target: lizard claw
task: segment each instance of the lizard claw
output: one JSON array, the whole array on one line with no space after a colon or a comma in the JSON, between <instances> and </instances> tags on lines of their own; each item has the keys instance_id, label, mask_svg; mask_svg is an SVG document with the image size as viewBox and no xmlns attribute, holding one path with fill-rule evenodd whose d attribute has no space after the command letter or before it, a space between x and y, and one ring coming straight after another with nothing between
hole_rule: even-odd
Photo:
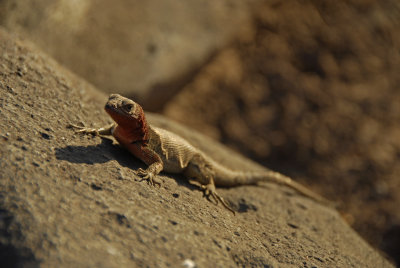
<instances>
[{"instance_id":1,"label":"lizard claw","mask_svg":"<svg viewBox=\"0 0 400 268\"><path fill-rule=\"evenodd\" d=\"M70 124L66 127L70 128L74 128L76 133L88 134L92 134L93 135L98 136L99 134L98 130L94 128L87 128L83 126L79 126L72 124Z\"/></svg>"},{"instance_id":2,"label":"lizard claw","mask_svg":"<svg viewBox=\"0 0 400 268\"><path fill-rule=\"evenodd\" d=\"M142 179L140 181L146 180L149 184L153 186L157 185L157 186L161 187L161 182L157 179L153 173L148 171L141 168L139 168L136 173L138 175L142 177Z\"/></svg>"},{"instance_id":3,"label":"lizard claw","mask_svg":"<svg viewBox=\"0 0 400 268\"><path fill-rule=\"evenodd\" d=\"M224 199L216 192L215 185L213 184L208 184L206 185L202 185L200 186L203 191L204 189L204 193L207 198L210 202L212 202L210 197L212 197L216 203L217 205L220 201L223 206L235 215L235 211L231 208L230 207Z\"/></svg>"}]
</instances>

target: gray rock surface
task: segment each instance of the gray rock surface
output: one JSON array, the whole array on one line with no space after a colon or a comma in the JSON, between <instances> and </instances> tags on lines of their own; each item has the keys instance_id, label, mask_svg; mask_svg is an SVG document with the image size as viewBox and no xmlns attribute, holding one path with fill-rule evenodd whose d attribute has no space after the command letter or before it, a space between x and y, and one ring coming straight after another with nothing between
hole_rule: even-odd
<instances>
[{"instance_id":1,"label":"gray rock surface","mask_svg":"<svg viewBox=\"0 0 400 268\"><path fill-rule=\"evenodd\" d=\"M161 1L157 0L140 1L120 0L113 1L101 0L92 1L48 0L6 0L0 2L0 23L11 31L20 33L26 36L68 68L106 92L117 92L130 96L135 96L148 105L155 108L165 103L193 74L209 58L219 49L249 29L250 15L244 1L225 0L221 1L199 0L184 1L174 0Z\"/></svg>"},{"instance_id":2,"label":"gray rock surface","mask_svg":"<svg viewBox=\"0 0 400 268\"><path fill-rule=\"evenodd\" d=\"M235 216L225 209L206 201L201 192L189 185L182 177L163 174L159 177L165 182L159 189L139 181L133 170L144 166L111 140L73 134L72 130L66 128L66 124L82 122L99 126L110 122L103 108L106 97L35 48L0 29L0 250L1 263L13 267L144 267L178 267L186 261L192 261L199 267L353 267L393 267L365 242L345 223L337 212L299 196L289 189L272 184L261 187L252 186L220 189L220 193L240 212ZM208 149L212 156L224 158L225 163L241 169L259 167L209 140L159 116L149 115L151 122L173 129L190 140Z\"/></svg>"},{"instance_id":3,"label":"gray rock surface","mask_svg":"<svg viewBox=\"0 0 400 268\"><path fill-rule=\"evenodd\" d=\"M400 265L400 182L399 178L400 132L400 0L374 1L365 0L333 1L273 0L264 2L254 13L255 36L251 42L238 42L219 52L180 93L165 105L165 115L216 139L241 152L250 158L291 176L339 204L339 209L350 225L373 246L381 249Z\"/></svg>"}]
</instances>

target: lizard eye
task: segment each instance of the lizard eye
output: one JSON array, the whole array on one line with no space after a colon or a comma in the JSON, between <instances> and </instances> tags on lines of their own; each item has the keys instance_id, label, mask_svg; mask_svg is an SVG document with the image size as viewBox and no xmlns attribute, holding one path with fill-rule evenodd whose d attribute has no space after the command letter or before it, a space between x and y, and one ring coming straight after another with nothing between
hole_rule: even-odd
<instances>
[{"instance_id":1,"label":"lizard eye","mask_svg":"<svg viewBox=\"0 0 400 268\"><path fill-rule=\"evenodd\" d=\"M133 108L133 104L127 104L123 107L125 107L125 109L130 110Z\"/></svg>"}]
</instances>

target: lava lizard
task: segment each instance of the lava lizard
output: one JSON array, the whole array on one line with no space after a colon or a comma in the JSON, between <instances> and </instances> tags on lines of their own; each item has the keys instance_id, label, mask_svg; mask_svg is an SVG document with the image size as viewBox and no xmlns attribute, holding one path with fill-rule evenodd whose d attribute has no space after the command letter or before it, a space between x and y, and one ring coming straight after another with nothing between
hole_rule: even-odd
<instances>
[{"instance_id":1,"label":"lava lizard","mask_svg":"<svg viewBox=\"0 0 400 268\"><path fill-rule=\"evenodd\" d=\"M216 162L183 138L173 133L158 127L150 126L147 122L143 109L140 105L133 101L117 94L111 94L105 106L105 110L112 118L116 122L109 126L97 129L83 127L71 124L70 127L76 128L79 133L98 135L112 135L119 143L147 165L147 169L139 168L136 172L143 180L147 180L151 185L162 185L156 176L162 171L169 173L182 173L191 183L200 187L208 198L212 197L216 203L221 202L225 208L235 213L221 196L217 192L215 186L222 186L229 187L243 185L253 185L262 182L273 182L285 185L295 190L305 196L320 202L325 203L325 199L300 184L285 176L277 172L271 171L245 172L232 170Z\"/></svg>"}]
</instances>

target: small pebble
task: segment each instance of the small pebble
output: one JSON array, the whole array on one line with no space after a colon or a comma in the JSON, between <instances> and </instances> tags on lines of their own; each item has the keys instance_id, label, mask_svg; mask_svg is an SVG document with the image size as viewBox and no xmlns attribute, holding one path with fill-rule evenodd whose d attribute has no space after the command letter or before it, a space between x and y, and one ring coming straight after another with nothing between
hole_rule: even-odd
<instances>
[{"instance_id":1,"label":"small pebble","mask_svg":"<svg viewBox=\"0 0 400 268\"><path fill-rule=\"evenodd\" d=\"M193 260L187 259L183 261L183 266L186 268L195 268L196 266L195 262Z\"/></svg>"}]
</instances>

